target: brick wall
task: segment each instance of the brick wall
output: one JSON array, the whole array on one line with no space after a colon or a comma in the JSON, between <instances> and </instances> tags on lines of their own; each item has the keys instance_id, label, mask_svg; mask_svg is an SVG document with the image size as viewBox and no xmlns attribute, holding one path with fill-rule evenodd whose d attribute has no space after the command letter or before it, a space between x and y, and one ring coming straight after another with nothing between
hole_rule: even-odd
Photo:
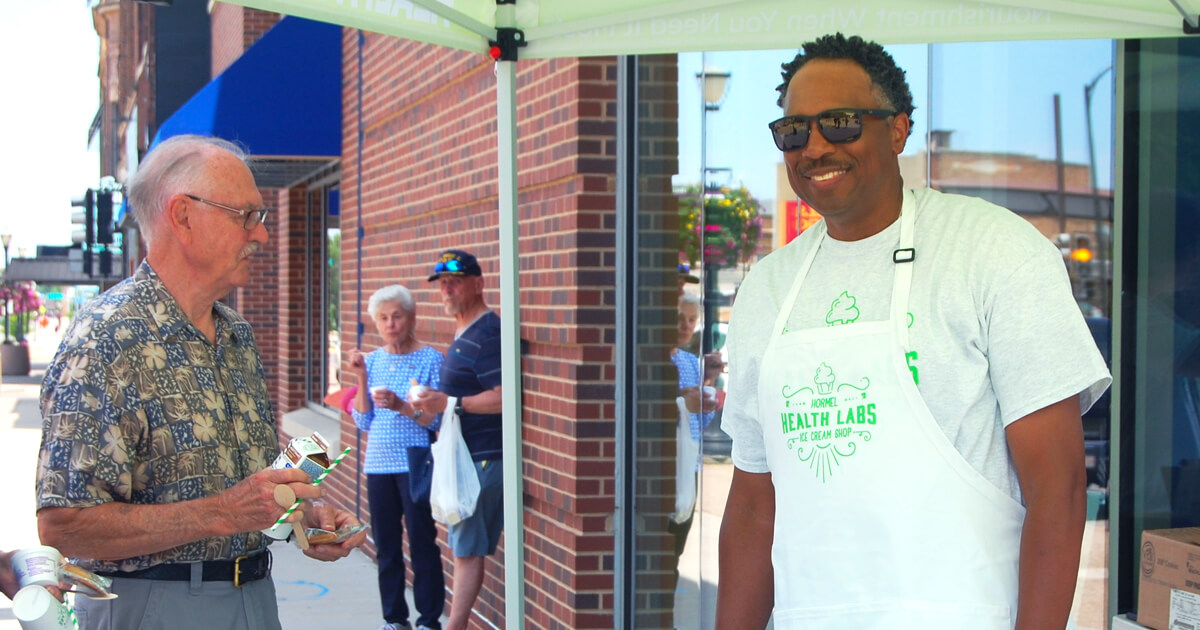
<instances>
[{"instance_id":1,"label":"brick wall","mask_svg":"<svg viewBox=\"0 0 1200 630\"><path fill-rule=\"evenodd\" d=\"M518 64L518 164L522 337L529 345L522 365L526 628L612 628L613 538L605 522L614 510L614 271L616 96L614 59L525 60ZM362 300L383 285L397 282L411 288L418 303L417 336L444 351L452 339L453 320L441 314L436 287L425 280L439 251L455 246L478 255L485 272L487 302L503 316L497 296L499 267L495 80L491 61L481 56L366 33L362 46L364 95L359 116L359 32L347 30L344 41L342 325L349 349L358 321L356 251L362 248ZM656 200L650 228L660 231L660 263L673 270L675 250L666 251L676 209L662 200L669 195L674 153L647 181ZM474 609L497 626L503 626L503 549L487 562L484 588ZM649 583L660 612L670 594L670 545L664 529L644 544L655 553ZM665 493L673 469L664 464L666 440L658 439L650 455L658 459L651 491ZM674 56L655 69L656 97L674 98ZM669 276L670 304L655 290L655 316L674 330L674 275ZM674 374L665 372L668 342L652 352L659 368L654 378L673 387ZM674 118L646 129L675 145ZM361 346L368 352L381 342L368 321ZM353 443L353 425L344 418L343 442ZM656 417L674 417L659 401L652 406ZM363 136L361 161L358 154L360 128Z\"/></svg>"},{"instance_id":2,"label":"brick wall","mask_svg":"<svg viewBox=\"0 0 1200 630\"><path fill-rule=\"evenodd\" d=\"M282 414L303 406L307 397L306 380L311 371L310 361L315 357L319 360L322 355L321 348L305 348L317 340L318 335L309 334L307 327L313 318L314 307L312 287L319 286L319 275L314 276L312 265L320 265L322 233L318 225L314 230L306 202L306 189L301 187L278 191L278 204L276 226L271 243L277 255L278 265L274 291L268 290L268 295L273 294L276 304L276 318L272 328L263 332L275 336L280 353L276 363L275 403L277 413ZM318 295L314 306L319 313L321 303ZM319 328L320 319L312 323ZM319 208L310 210L317 212L319 217ZM319 375L319 362L316 368Z\"/></svg>"},{"instance_id":3,"label":"brick wall","mask_svg":"<svg viewBox=\"0 0 1200 630\"><path fill-rule=\"evenodd\" d=\"M678 237L678 203L671 186L671 176L678 172L678 116L677 87L678 67L676 55L639 56L638 77L638 215L638 323L635 367L638 405L636 411L637 512L642 525L635 540L637 573L634 604L637 628L674 628L675 579L674 537L667 529L669 516L674 510L676 397L678 390L678 375L668 356L676 344ZM689 537L692 545L700 533L694 525Z\"/></svg>"},{"instance_id":4,"label":"brick wall","mask_svg":"<svg viewBox=\"0 0 1200 630\"><path fill-rule=\"evenodd\" d=\"M265 225L272 239L250 258L250 280L245 287L235 290L234 307L248 321L255 333L266 375L268 392L278 391L279 371L280 339L271 333L276 327L279 315L276 293L279 289L278 272L279 263L278 242L279 216L278 207L280 202L278 191L271 189L259 189L265 204L273 210L266 216ZM273 399L272 403L277 416L282 412L277 399Z\"/></svg>"},{"instance_id":5,"label":"brick wall","mask_svg":"<svg viewBox=\"0 0 1200 630\"><path fill-rule=\"evenodd\" d=\"M216 77L235 61L282 17L279 14L220 2L213 2L211 11L212 45L212 76Z\"/></svg>"},{"instance_id":6,"label":"brick wall","mask_svg":"<svg viewBox=\"0 0 1200 630\"><path fill-rule=\"evenodd\" d=\"M518 120L521 337L529 343L522 365L526 621L527 628L612 628L613 538L607 522L614 509L614 265L616 118L616 67L612 58L522 61L518 66ZM417 302L416 336L444 351L453 338L453 321L442 314L437 289L425 280L439 251L455 246L476 253L485 271L486 300L499 314L499 270L495 78L491 61L481 56L367 33L362 40L364 100L358 103L359 31L344 34L341 324L343 353L356 345L369 352L381 343L363 311L364 336L356 333L366 298L379 287L397 282L411 289ZM310 273L319 273L320 230L311 223L303 189L263 192L273 211L269 219L272 243L254 259L251 287L239 292L239 308L257 329L277 414L303 405L306 357L306 318L316 318ZM638 604L647 627L670 627L673 557L665 523L673 481L672 459L673 375L666 356L672 340L661 330L640 341L639 394L647 400L638 416L652 419L639 429L648 440L639 444L639 512L649 515L650 528L639 536ZM639 186L643 196L639 227L648 234L645 266L671 270L643 289L644 320L666 332L674 329L674 207L669 184L675 161L674 56L644 64L647 98L669 103L645 105L642 135L649 160ZM504 627L503 542L499 553L487 561L483 590L474 610L497 626ZM354 510L362 480L352 474L331 478L326 487L331 499ZM342 466L354 471L363 446L350 419L342 417L341 443L361 447ZM364 497L359 518L370 519ZM448 549L446 567L454 586Z\"/></svg>"}]
</instances>

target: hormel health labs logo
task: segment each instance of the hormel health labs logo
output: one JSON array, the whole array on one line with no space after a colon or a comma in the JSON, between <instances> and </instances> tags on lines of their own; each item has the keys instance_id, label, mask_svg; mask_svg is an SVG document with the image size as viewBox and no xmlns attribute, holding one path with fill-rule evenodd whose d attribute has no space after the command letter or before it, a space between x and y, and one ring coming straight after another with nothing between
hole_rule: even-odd
<instances>
[{"instance_id":1,"label":"hormel health labs logo","mask_svg":"<svg viewBox=\"0 0 1200 630\"><path fill-rule=\"evenodd\" d=\"M785 384L781 392L784 404L781 415L782 435L787 441L787 449L795 451L799 460L807 463L821 482L827 482L843 459L853 456L857 452L859 442L870 442L877 419L875 403L869 401L870 379L864 376L855 382L838 382L837 376L829 365L823 362L815 370L812 387L804 386L797 388Z\"/></svg>"}]
</instances>

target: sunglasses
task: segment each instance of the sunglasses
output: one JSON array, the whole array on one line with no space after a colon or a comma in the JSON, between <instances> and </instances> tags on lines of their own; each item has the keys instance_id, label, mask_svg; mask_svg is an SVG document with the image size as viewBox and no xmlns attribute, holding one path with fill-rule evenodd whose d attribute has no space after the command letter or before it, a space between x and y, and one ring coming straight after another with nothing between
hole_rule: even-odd
<instances>
[{"instance_id":1,"label":"sunglasses","mask_svg":"<svg viewBox=\"0 0 1200 630\"><path fill-rule=\"evenodd\" d=\"M825 111L812 116L798 115L783 117L768 124L776 145L781 151L787 152L799 150L805 147L810 137L810 122L815 121L818 130L825 140L833 144L849 143L858 140L862 134L864 114L881 118L885 118L898 114L898 111L877 109L840 108Z\"/></svg>"},{"instance_id":2,"label":"sunglasses","mask_svg":"<svg viewBox=\"0 0 1200 630\"><path fill-rule=\"evenodd\" d=\"M441 261L436 263L434 273L439 274L448 272L451 273L465 273L465 265L459 260L453 259L446 261Z\"/></svg>"},{"instance_id":3,"label":"sunglasses","mask_svg":"<svg viewBox=\"0 0 1200 630\"><path fill-rule=\"evenodd\" d=\"M238 215L243 218L243 227L247 230L252 230L259 224L263 222L268 213L269 209L265 207L246 209L241 209L211 201L194 195L185 193L184 196L192 200L218 208Z\"/></svg>"}]
</instances>

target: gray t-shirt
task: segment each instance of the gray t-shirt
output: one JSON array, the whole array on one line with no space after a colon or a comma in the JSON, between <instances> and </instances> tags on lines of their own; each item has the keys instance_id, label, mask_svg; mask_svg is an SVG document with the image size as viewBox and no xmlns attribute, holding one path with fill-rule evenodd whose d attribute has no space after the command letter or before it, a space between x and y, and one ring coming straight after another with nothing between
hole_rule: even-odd
<instances>
[{"instance_id":1,"label":"gray t-shirt","mask_svg":"<svg viewBox=\"0 0 1200 630\"><path fill-rule=\"evenodd\" d=\"M910 350L917 352L918 391L952 444L972 467L1019 502L1021 492L1005 441L1004 428L1024 416L1078 393L1083 411L1090 407L1112 380L1074 300L1060 251L1024 219L1005 209L978 199L924 189L912 191L906 208L915 207L915 257L909 306ZM737 468L756 473L769 472L757 409L759 365L781 305L805 257L815 243L816 230L810 230L756 264L738 290L729 331L730 376L722 426L733 438L732 458ZM786 327L795 330L888 319L893 275L892 251L898 247L899 221L877 234L853 243L824 238Z\"/></svg>"}]
</instances>

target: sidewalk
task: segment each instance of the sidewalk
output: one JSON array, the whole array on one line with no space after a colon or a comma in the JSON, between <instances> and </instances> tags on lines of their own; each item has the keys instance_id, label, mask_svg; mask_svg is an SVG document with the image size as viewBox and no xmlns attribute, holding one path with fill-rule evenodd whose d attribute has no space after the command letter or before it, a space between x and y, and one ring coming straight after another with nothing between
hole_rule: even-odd
<instances>
[{"instance_id":1,"label":"sidewalk","mask_svg":"<svg viewBox=\"0 0 1200 630\"><path fill-rule=\"evenodd\" d=\"M320 562L307 557L293 544L276 543L270 547L274 555L273 575L276 586L282 627L287 630L311 628L333 628L351 630L374 630L382 624L375 563L359 550L335 563ZM0 531L0 549L16 549L38 544L35 511L34 488L37 458L41 435L41 420L38 400L43 372L57 347L58 338L41 330L40 339L31 339L31 357L33 369L28 377L4 377L0 384L0 441L6 461L6 483L0 485L0 504L4 505L9 516ZM7 598L0 597L0 630L20 630ZM408 595L411 608L411 590Z\"/></svg>"}]
</instances>

